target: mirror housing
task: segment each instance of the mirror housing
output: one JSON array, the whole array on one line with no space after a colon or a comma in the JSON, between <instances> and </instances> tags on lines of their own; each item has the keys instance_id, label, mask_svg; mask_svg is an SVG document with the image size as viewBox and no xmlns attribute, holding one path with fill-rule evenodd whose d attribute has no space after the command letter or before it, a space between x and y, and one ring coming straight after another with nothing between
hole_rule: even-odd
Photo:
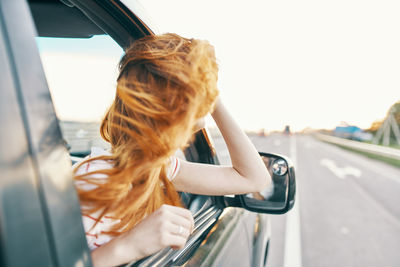
<instances>
[{"instance_id":1,"label":"mirror housing","mask_svg":"<svg viewBox=\"0 0 400 267\"><path fill-rule=\"evenodd\" d=\"M270 174L272 182L272 185L260 192L256 192L244 195L226 196L223 197L224 207L241 207L253 212L273 214L283 214L289 211L294 206L295 200L296 183L295 180L295 170L292 161L286 156L276 154L259 152Z\"/></svg>"}]
</instances>

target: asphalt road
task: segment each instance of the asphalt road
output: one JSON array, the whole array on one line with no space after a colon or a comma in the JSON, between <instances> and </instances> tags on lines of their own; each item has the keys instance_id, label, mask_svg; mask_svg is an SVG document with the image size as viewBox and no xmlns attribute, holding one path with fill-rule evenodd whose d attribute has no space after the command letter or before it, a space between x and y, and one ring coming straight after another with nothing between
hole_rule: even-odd
<instances>
[{"instance_id":1,"label":"asphalt road","mask_svg":"<svg viewBox=\"0 0 400 267\"><path fill-rule=\"evenodd\" d=\"M265 137L252 136L251 139L259 151L283 154L289 156L295 162L298 198L296 205L297 211L291 211L286 215L270 215L272 226L271 246L267 266L272 267L304 267L355 266L370 267L368 266L400 267L400 169L386 164L317 140L310 136L304 135L296 135L288 136L275 134ZM220 138L214 138L214 142L220 158L223 163L229 163L228 155Z\"/></svg>"}]
</instances>

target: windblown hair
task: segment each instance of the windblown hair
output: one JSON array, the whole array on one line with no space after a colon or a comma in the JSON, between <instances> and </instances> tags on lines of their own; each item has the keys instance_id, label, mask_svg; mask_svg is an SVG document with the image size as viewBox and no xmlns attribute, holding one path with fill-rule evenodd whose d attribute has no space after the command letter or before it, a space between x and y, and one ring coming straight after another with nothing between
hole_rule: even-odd
<instances>
[{"instance_id":1,"label":"windblown hair","mask_svg":"<svg viewBox=\"0 0 400 267\"><path fill-rule=\"evenodd\" d=\"M107 233L117 235L134 227L144 216L153 212L163 204L181 206L179 196L166 174L170 157L179 149L183 149L191 139L197 120L212 110L218 95L217 84L217 74L218 70L213 47L205 40L187 39L174 34L164 34L156 36L147 36L135 41L122 58L119 65L120 71L118 79L115 100L107 112L102 122L100 131L103 138L111 144L112 156L104 156L87 159L75 168L75 173L84 164L96 160L103 160L111 162L114 168L75 175L76 180L95 185L94 190L77 189L81 205L87 208L86 213L100 213L99 220L107 214L122 220ZM94 178L95 173L105 175L107 179Z\"/></svg>"}]
</instances>

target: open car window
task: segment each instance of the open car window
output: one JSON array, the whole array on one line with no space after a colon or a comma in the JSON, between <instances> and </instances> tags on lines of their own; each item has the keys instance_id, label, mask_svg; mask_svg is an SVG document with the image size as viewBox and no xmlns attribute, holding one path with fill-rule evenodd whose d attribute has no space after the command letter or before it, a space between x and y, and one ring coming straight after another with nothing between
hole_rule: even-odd
<instances>
[{"instance_id":1,"label":"open car window","mask_svg":"<svg viewBox=\"0 0 400 267\"><path fill-rule=\"evenodd\" d=\"M115 87L118 70L118 63L124 51L107 35L99 35L89 38L55 38L37 37L37 41L50 92L66 145L71 155L81 157L89 154L91 146L96 146L108 149L108 144L101 139L99 132L100 123L108 107L112 102L115 95Z\"/></svg>"},{"instance_id":2,"label":"open car window","mask_svg":"<svg viewBox=\"0 0 400 267\"><path fill-rule=\"evenodd\" d=\"M101 138L99 129L101 121L115 96L116 81L118 74L118 63L123 54L123 50L109 35L96 35L90 38L72 38L36 37L44 70L64 141L71 157L73 164L90 153L92 147L100 147L108 150L111 146ZM182 201L195 213L202 208L207 199L189 194L181 193ZM183 151L178 150L175 155L182 160L186 158Z\"/></svg>"}]
</instances>

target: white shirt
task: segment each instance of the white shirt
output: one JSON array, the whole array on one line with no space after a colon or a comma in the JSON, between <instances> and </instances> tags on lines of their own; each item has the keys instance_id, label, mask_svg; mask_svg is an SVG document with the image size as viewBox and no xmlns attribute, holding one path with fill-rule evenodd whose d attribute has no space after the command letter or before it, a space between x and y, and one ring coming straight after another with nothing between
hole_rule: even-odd
<instances>
[{"instance_id":1,"label":"white shirt","mask_svg":"<svg viewBox=\"0 0 400 267\"><path fill-rule=\"evenodd\" d=\"M110 215L104 216L97 224L94 228L92 228L102 211L96 213L88 214L85 213L85 207L81 207L83 225L85 230L87 242L90 249L93 250L110 241L115 236L108 235L104 233L110 230L113 225L120 222L120 220ZM109 169L113 167L112 163L102 160L98 160L83 164L77 171L75 175L80 175L86 173L104 169ZM178 172L180 167L180 160L176 157L171 157L170 160L171 163L167 171L167 176L169 180L173 180ZM101 156L108 156L112 155L110 152L98 147L92 147L91 154L84 159L86 159ZM81 189L86 190L94 189L97 185L89 184L83 181L76 181L75 185ZM101 179L107 179L107 176L103 174L95 174L91 177ZM73 168L79 164L79 162L74 164Z\"/></svg>"}]
</instances>

